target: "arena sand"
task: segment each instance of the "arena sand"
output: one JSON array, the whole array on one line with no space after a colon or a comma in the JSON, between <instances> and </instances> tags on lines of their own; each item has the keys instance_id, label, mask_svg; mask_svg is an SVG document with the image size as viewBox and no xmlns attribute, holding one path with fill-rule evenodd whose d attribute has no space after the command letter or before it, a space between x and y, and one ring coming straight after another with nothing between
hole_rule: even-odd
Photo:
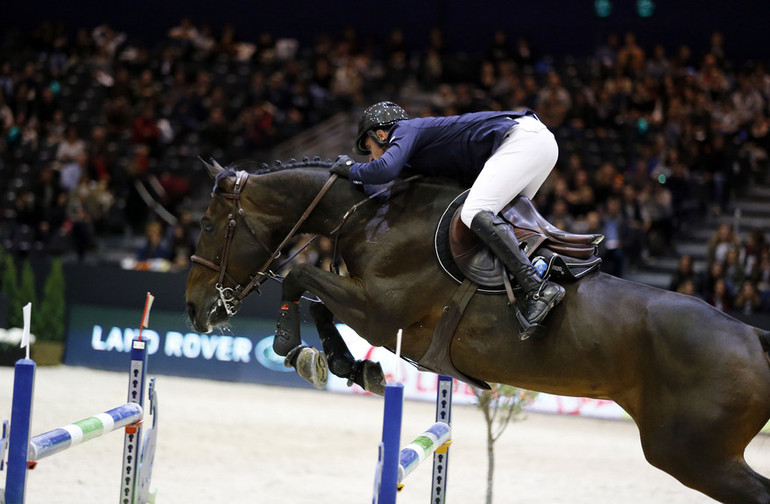
<instances>
[{"instance_id":1,"label":"arena sand","mask_svg":"<svg viewBox=\"0 0 770 504\"><path fill-rule=\"evenodd\" d=\"M159 398L159 436L151 487L158 489L157 504L282 504L289 503L370 504L382 417L382 400L376 397L352 396L320 391L158 376L156 386ZM688 488L645 462L633 422L529 413L526 420L511 425L495 445L495 504L566 503L572 504L635 503L693 504L715 502ZM27 504L117 504L123 437L117 431L43 460L29 475ZM127 389L126 374L65 366L38 368L32 427L34 435L124 403ZM453 413L454 440L450 452L448 504L484 504L487 468L485 423L480 411L474 406L455 406ZM433 421L434 404L407 400L401 442L408 442ZM399 504L427 504L430 494L430 464L413 472L399 498ZM770 476L770 437L761 434L750 446L746 457L758 471ZM13 370L7 367L0 368L0 418L9 419Z\"/></svg>"}]
</instances>

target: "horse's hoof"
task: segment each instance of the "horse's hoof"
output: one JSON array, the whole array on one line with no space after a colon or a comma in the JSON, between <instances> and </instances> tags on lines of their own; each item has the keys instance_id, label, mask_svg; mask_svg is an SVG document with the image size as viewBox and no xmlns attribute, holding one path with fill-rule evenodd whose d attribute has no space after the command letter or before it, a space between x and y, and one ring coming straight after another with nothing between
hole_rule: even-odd
<instances>
[{"instance_id":1,"label":"horse's hoof","mask_svg":"<svg viewBox=\"0 0 770 504\"><path fill-rule=\"evenodd\" d=\"M326 356L317 349L310 347L303 347L297 356L294 366L298 374L316 388L321 389L325 389L328 379L328 364Z\"/></svg>"},{"instance_id":2,"label":"horse's hoof","mask_svg":"<svg viewBox=\"0 0 770 504\"><path fill-rule=\"evenodd\" d=\"M384 396L386 381L382 368L379 362L374 362L370 360L364 360L363 363L362 375L363 373L364 390L377 395Z\"/></svg>"},{"instance_id":3,"label":"horse's hoof","mask_svg":"<svg viewBox=\"0 0 770 504\"><path fill-rule=\"evenodd\" d=\"M535 339L541 338L545 335L546 331L546 327L541 324L531 324L526 327L522 327L521 331L519 333L520 340L524 341L531 337Z\"/></svg>"}]
</instances>

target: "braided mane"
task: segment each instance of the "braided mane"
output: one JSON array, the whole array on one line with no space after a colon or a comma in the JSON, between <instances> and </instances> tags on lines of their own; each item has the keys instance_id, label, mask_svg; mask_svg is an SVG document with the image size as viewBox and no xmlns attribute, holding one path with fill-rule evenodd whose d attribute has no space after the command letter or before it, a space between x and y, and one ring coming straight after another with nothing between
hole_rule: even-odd
<instances>
[{"instance_id":1,"label":"braided mane","mask_svg":"<svg viewBox=\"0 0 770 504\"><path fill-rule=\"evenodd\" d=\"M216 175L213 192L217 191L220 181L229 177L234 176L240 171L245 171L248 173L258 175L296 168L311 167L328 169L333 163L331 159L322 160L319 156L315 156L312 160L307 157L303 157L301 161L291 158L287 164L283 164L280 160L276 160L272 165L265 163L258 164L255 160L245 160L237 161L227 166Z\"/></svg>"}]
</instances>

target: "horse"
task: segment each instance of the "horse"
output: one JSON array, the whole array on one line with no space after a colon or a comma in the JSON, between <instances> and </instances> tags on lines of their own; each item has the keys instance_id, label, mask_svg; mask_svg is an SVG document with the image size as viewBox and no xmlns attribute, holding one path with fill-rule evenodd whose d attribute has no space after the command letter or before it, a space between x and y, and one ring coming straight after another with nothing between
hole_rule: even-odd
<instances>
[{"instance_id":1,"label":"horse","mask_svg":"<svg viewBox=\"0 0 770 504\"><path fill-rule=\"evenodd\" d=\"M725 504L770 504L770 480L751 469L744 458L744 449L770 419L770 338L767 332L738 321L697 298L644 285L597 271L566 284L566 298L549 313L544 336L521 341L515 312L504 294L478 292L469 299L446 350L456 371L478 383L500 383L552 394L614 400L636 422L646 460L687 486ZM205 334L235 315L242 301L268 279L277 277L272 270L290 237L297 232L331 237L349 273L348 277L307 264L295 264L283 280L274 348L311 383L328 370L372 390L381 385L381 371L375 363L354 361L333 323L335 316L371 344L395 350L398 330L403 330L402 357L419 365L430 347L433 334L459 285L440 267L432 244L438 219L463 187L440 178L426 177L399 181L382 194L367 197L345 180L329 174L330 162L315 158L252 172L203 162L215 182L211 200L201 220L201 231L186 284L187 314L194 329ZM318 350L300 346L297 305L306 292L318 298L310 307L328 362Z\"/></svg>"}]
</instances>

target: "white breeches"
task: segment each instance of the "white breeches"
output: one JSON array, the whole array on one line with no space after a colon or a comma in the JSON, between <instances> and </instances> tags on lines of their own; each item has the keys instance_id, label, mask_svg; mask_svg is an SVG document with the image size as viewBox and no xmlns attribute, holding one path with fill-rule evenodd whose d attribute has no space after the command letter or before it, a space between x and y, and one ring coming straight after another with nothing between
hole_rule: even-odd
<instances>
[{"instance_id":1,"label":"white breeches","mask_svg":"<svg viewBox=\"0 0 770 504\"><path fill-rule=\"evenodd\" d=\"M487 210L496 214L518 195L523 194L531 199L544 182L553 168L558 157L558 147L553 135L542 122L529 115L516 119L517 124L512 127L499 147L487 161L471 188L461 212L461 219L466 226L470 227L474 216L481 211Z\"/></svg>"}]
</instances>

